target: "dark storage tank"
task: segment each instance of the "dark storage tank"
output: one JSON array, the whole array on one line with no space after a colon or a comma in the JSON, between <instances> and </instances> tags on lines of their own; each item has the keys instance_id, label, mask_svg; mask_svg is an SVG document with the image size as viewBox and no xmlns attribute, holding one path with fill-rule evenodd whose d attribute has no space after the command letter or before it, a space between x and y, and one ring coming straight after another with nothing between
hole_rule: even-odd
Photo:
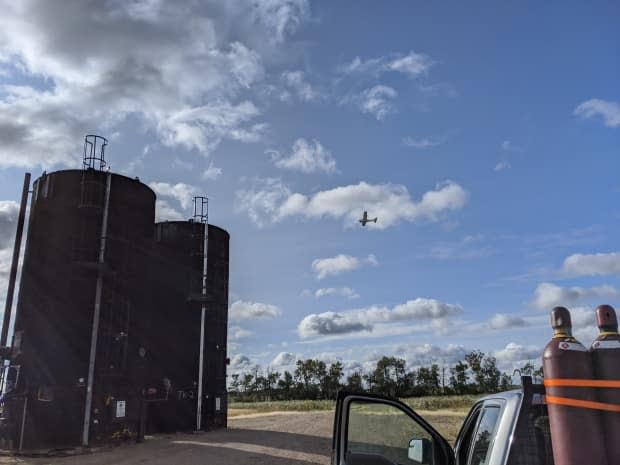
<instances>
[{"instance_id":1,"label":"dark storage tank","mask_svg":"<svg viewBox=\"0 0 620 465\"><path fill-rule=\"evenodd\" d=\"M82 434L97 278L101 276L100 320L90 426L90 438L95 441L136 433L140 414L140 400L144 388L145 336L149 314L147 260L151 255L155 206L155 195L151 189L136 179L90 168L82 170L66 170L44 174L34 182L26 245L16 317L13 343L12 366L8 377L15 389L5 397L13 404L11 425L4 425L5 445L16 447L22 423L22 405L27 397L23 439L23 449L38 449L79 445ZM110 180L109 203L103 265L98 264L108 176Z\"/></svg>"},{"instance_id":2,"label":"dark storage tank","mask_svg":"<svg viewBox=\"0 0 620 465\"><path fill-rule=\"evenodd\" d=\"M204 223L188 221L158 222L155 226L155 242L151 270L153 304L151 309L150 350L148 357L148 414L150 431L155 432L196 429L197 419L198 373L200 343L201 306L206 306L203 378L202 429L227 426L226 359L229 253L229 235L225 230L212 225L208 225L207 299L202 298Z\"/></svg>"}]
</instances>

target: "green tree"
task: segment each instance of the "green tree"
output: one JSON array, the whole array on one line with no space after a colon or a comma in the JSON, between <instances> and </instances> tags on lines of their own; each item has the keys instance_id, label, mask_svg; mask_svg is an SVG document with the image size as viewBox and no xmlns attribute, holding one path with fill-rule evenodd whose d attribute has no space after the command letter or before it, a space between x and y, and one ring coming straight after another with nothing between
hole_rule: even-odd
<instances>
[{"instance_id":1,"label":"green tree","mask_svg":"<svg viewBox=\"0 0 620 465\"><path fill-rule=\"evenodd\" d=\"M482 365L483 379L483 388L484 392L497 392L499 388L501 373L497 367L496 357L488 356L484 358Z\"/></svg>"},{"instance_id":2,"label":"green tree","mask_svg":"<svg viewBox=\"0 0 620 465\"><path fill-rule=\"evenodd\" d=\"M454 389L455 393L460 395L464 394L468 392L467 379L467 371L469 367L468 364L463 362L464 361L460 361L451 369L450 385Z\"/></svg>"},{"instance_id":3,"label":"green tree","mask_svg":"<svg viewBox=\"0 0 620 465\"><path fill-rule=\"evenodd\" d=\"M292 374L288 371L284 371L282 378L278 380L277 384L282 396L286 400L291 400L293 397L293 391L294 383Z\"/></svg>"},{"instance_id":4,"label":"green tree","mask_svg":"<svg viewBox=\"0 0 620 465\"><path fill-rule=\"evenodd\" d=\"M363 377L361 371L356 371L347 377L346 386L347 389L352 391L359 392L363 391Z\"/></svg>"},{"instance_id":5,"label":"green tree","mask_svg":"<svg viewBox=\"0 0 620 465\"><path fill-rule=\"evenodd\" d=\"M341 387L340 380L343 375L343 367L342 363L338 361L330 365L327 375L325 384L326 388L326 397L330 399L335 399L338 391Z\"/></svg>"},{"instance_id":6,"label":"green tree","mask_svg":"<svg viewBox=\"0 0 620 465\"><path fill-rule=\"evenodd\" d=\"M472 351L464 357L471 370L473 374L474 378L475 384L474 388L475 392L484 392L484 373L482 364L484 357L484 353L480 351Z\"/></svg>"},{"instance_id":7,"label":"green tree","mask_svg":"<svg viewBox=\"0 0 620 465\"><path fill-rule=\"evenodd\" d=\"M404 389L406 373L405 368L405 360L394 357L389 357L383 356L377 363L374 373L374 377L376 385L376 390L381 393L391 396L398 396L402 394Z\"/></svg>"}]
</instances>

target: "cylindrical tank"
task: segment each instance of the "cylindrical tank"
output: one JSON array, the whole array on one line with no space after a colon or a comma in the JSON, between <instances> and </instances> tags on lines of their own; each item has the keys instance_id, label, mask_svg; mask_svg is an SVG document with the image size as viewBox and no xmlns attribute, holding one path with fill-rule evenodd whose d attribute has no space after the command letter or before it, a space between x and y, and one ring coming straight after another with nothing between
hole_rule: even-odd
<instances>
[{"instance_id":1,"label":"cylindrical tank","mask_svg":"<svg viewBox=\"0 0 620 465\"><path fill-rule=\"evenodd\" d=\"M551 313L551 325L554 331L553 339L546 345L543 355L543 365L554 461L554 465L607 465L599 412L588 406L596 401L596 391L592 388L578 386L580 380L593 380L593 368L590 354L584 346L572 336L572 327L570 313L565 307L555 307Z\"/></svg>"},{"instance_id":2,"label":"cylindrical tank","mask_svg":"<svg viewBox=\"0 0 620 465\"><path fill-rule=\"evenodd\" d=\"M151 391L149 406L149 428L151 432L195 429L200 338L201 306L206 304L203 386L202 429L226 425L226 360L228 289L229 235L225 230L210 224L208 228L207 279L207 300L202 297L204 223L189 221L158 222L155 226L155 243L151 269L153 284L153 298L149 336L152 341L148 372Z\"/></svg>"},{"instance_id":3,"label":"cylindrical tank","mask_svg":"<svg viewBox=\"0 0 620 465\"><path fill-rule=\"evenodd\" d=\"M14 333L12 365L21 367L14 394L23 393L29 396L25 426L24 449L79 445L82 428L97 275L103 273L103 288L96 365L91 438L102 439L135 420L139 407L133 399L141 392L140 327L147 306L143 302L148 283L145 274L147 252L153 236L155 196L150 188L137 180L116 174L93 169L60 171L44 174L34 182L27 238ZM105 187L109 175L111 179L104 265L98 265L103 215Z\"/></svg>"},{"instance_id":4,"label":"cylindrical tank","mask_svg":"<svg viewBox=\"0 0 620 465\"><path fill-rule=\"evenodd\" d=\"M598 400L605 404L608 409L601 412L603 428L603 432L607 453L608 464L620 464L620 336L618 332L618 323L615 309L609 305L601 305L596 310L596 318L600 333L593 343L591 348L595 379L614 383L616 387L602 387L598 389Z\"/></svg>"}]
</instances>

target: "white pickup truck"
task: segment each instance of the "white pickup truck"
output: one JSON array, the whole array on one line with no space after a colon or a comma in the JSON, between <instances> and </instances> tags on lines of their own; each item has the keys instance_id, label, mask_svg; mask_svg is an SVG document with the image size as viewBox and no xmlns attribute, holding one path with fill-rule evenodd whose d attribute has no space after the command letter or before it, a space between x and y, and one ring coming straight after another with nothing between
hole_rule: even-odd
<instances>
[{"instance_id":1,"label":"white pickup truck","mask_svg":"<svg viewBox=\"0 0 620 465\"><path fill-rule=\"evenodd\" d=\"M553 459L547 409L544 399L544 386L532 384L530 377L522 377L522 389L485 396L475 403L464 421L453 448L429 423L400 401L373 395L344 392L339 393L336 407L333 433L331 465L553 465Z\"/></svg>"}]
</instances>

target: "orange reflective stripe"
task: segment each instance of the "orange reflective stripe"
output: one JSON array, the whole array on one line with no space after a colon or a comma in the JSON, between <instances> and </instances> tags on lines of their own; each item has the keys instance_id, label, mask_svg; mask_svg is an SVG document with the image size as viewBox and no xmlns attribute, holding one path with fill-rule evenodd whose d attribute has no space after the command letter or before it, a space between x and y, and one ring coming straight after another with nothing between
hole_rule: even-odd
<instances>
[{"instance_id":1,"label":"orange reflective stripe","mask_svg":"<svg viewBox=\"0 0 620 465\"><path fill-rule=\"evenodd\" d=\"M546 395L546 401L548 404L552 404L575 407L591 409L608 411L615 412L620 412L620 405L598 402L574 399L561 397L550 396Z\"/></svg>"},{"instance_id":2,"label":"orange reflective stripe","mask_svg":"<svg viewBox=\"0 0 620 465\"><path fill-rule=\"evenodd\" d=\"M620 388L620 380L602 380L580 379L559 379L545 379L543 384L547 387L561 386L568 387L585 387L608 388Z\"/></svg>"}]
</instances>

